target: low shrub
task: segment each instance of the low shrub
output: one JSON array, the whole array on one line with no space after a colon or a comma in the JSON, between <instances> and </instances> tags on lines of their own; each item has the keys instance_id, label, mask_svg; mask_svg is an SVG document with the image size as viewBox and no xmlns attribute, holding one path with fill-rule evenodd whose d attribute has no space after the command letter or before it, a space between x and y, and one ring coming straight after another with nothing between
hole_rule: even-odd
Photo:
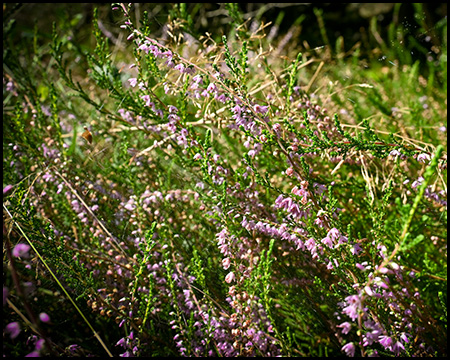
<instances>
[{"instance_id":1,"label":"low shrub","mask_svg":"<svg viewBox=\"0 0 450 360\"><path fill-rule=\"evenodd\" d=\"M430 52L411 37L408 47L401 45L407 31L399 26L390 28L391 46L384 42L371 53L358 44L349 53L342 50L342 37L330 46L321 11L315 11L326 46L296 52L299 23L282 36L276 36L276 26L248 20L235 4L226 4L229 33L200 35L195 31L193 14L182 4L173 5L158 38L148 12L138 13L132 5L113 4L116 19L121 18L120 29L109 31L95 9L93 15L94 48L80 44L74 31L77 19L54 26L49 44L35 28L30 49L7 40L14 28L4 21L3 162L4 262L3 299L4 355L237 356L391 356L446 355L447 252L446 165L446 42ZM428 63L397 55L401 51L427 53ZM446 33L446 19L436 25L434 31ZM372 41L377 39L376 24L372 24Z\"/></svg>"}]
</instances>

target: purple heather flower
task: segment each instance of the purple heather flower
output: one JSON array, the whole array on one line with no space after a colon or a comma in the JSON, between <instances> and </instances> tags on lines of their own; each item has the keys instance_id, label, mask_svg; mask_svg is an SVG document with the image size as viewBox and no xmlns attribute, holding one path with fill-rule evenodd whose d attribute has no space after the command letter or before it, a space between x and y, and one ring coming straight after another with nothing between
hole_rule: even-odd
<instances>
[{"instance_id":1,"label":"purple heather flower","mask_svg":"<svg viewBox=\"0 0 450 360\"><path fill-rule=\"evenodd\" d=\"M4 195L10 191L13 187L13 185L8 185L4 187L3 190L3 195Z\"/></svg>"},{"instance_id":2,"label":"purple heather flower","mask_svg":"<svg viewBox=\"0 0 450 360\"><path fill-rule=\"evenodd\" d=\"M378 341L379 337L382 333L382 329L380 325L376 322L368 319L364 321L364 326L367 330L371 330L364 335L368 341Z\"/></svg>"},{"instance_id":3,"label":"purple heather flower","mask_svg":"<svg viewBox=\"0 0 450 360\"><path fill-rule=\"evenodd\" d=\"M202 84L203 83L203 79L201 75L198 75L194 76L192 80L198 84Z\"/></svg>"},{"instance_id":4,"label":"purple heather flower","mask_svg":"<svg viewBox=\"0 0 450 360\"><path fill-rule=\"evenodd\" d=\"M357 268L362 271L366 270L365 269L365 266L359 263L357 263L355 264L356 268Z\"/></svg>"},{"instance_id":5,"label":"purple heather flower","mask_svg":"<svg viewBox=\"0 0 450 360\"><path fill-rule=\"evenodd\" d=\"M331 239L335 241L336 240L340 239L341 235L339 230L335 228L333 228L328 232L327 236L331 238Z\"/></svg>"},{"instance_id":6,"label":"purple heather flower","mask_svg":"<svg viewBox=\"0 0 450 360\"><path fill-rule=\"evenodd\" d=\"M337 325L337 327L342 328L342 333L344 334L348 334L351 329L351 323L347 322L345 322L339 325Z\"/></svg>"},{"instance_id":7,"label":"purple heather flower","mask_svg":"<svg viewBox=\"0 0 450 360\"><path fill-rule=\"evenodd\" d=\"M254 158L256 154L256 151L254 150L250 150L249 152L248 150L248 155L252 158Z\"/></svg>"},{"instance_id":8,"label":"purple heather flower","mask_svg":"<svg viewBox=\"0 0 450 360\"><path fill-rule=\"evenodd\" d=\"M272 128L275 132L279 132L281 129L281 125L278 123L277 123L273 125Z\"/></svg>"},{"instance_id":9,"label":"purple heather flower","mask_svg":"<svg viewBox=\"0 0 450 360\"><path fill-rule=\"evenodd\" d=\"M430 156L428 154L424 153L417 155L417 160L420 162L424 163L428 161L430 161Z\"/></svg>"},{"instance_id":10,"label":"purple heather flower","mask_svg":"<svg viewBox=\"0 0 450 360\"><path fill-rule=\"evenodd\" d=\"M258 113L263 114L267 113L268 109L268 106L262 106L257 104L255 105L254 106L254 111Z\"/></svg>"},{"instance_id":11,"label":"purple heather flower","mask_svg":"<svg viewBox=\"0 0 450 360\"><path fill-rule=\"evenodd\" d=\"M332 239L328 236L327 236L321 240L321 243L329 247L329 248L333 248L333 244Z\"/></svg>"},{"instance_id":12,"label":"purple heather flower","mask_svg":"<svg viewBox=\"0 0 450 360\"><path fill-rule=\"evenodd\" d=\"M174 68L175 66L175 64L173 60L173 55L171 51L170 50L165 52L162 55L166 57L167 57L168 61L167 59L164 64L168 66L170 68Z\"/></svg>"},{"instance_id":13,"label":"purple heather flower","mask_svg":"<svg viewBox=\"0 0 450 360\"><path fill-rule=\"evenodd\" d=\"M76 344L71 344L73 345L69 345L68 349L73 356L76 352L80 347L80 346Z\"/></svg>"},{"instance_id":14,"label":"purple heather flower","mask_svg":"<svg viewBox=\"0 0 450 360\"><path fill-rule=\"evenodd\" d=\"M20 324L17 322L12 322L6 325L6 333L7 331L10 335L11 339L12 339L16 338L19 334L21 330L20 328Z\"/></svg>"},{"instance_id":15,"label":"purple heather flower","mask_svg":"<svg viewBox=\"0 0 450 360\"><path fill-rule=\"evenodd\" d=\"M129 79L128 80L128 81L132 87L135 87L137 84L137 78L131 78Z\"/></svg>"},{"instance_id":16,"label":"purple heather flower","mask_svg":"<svg viewBox=\"0 0 450 360\"><path fill-rule=\"evenodd\" d=\"M393 352L397 355L401 352L405 350L404 346L403 345L400 341L396 341L391 347L392 351Z\"/></svg>"},{"instance_id":17,"label":"purple heather flower","mask_svg":"<svg viewBox=\"0 0 450 360\"><path fill-rule=\"evenodd\" d=\"M221 244L217 247L219 248L221 253L225 256L230 256L231 254L231 252L228 244L226 243L222 243L224 244Z\"/></svg>"},{"instance_id":18,"label":"purple heather flower","mask_svg":"<svg viewBox=\"0 0 450 360\"><path fill-rule=\"evenodd\" d=\"M138 47L138 50L143 50L147 55L150 49L148 41L145 42Z\"/></svg>"},{"instance_id":19,"label":"purple heather flower","mask_svg":"<svg viewBox=\"0 0 450 360\"><path fill-rule=\"evenodd\" d=\"M323 220L320 218L316 218L314 221L315 224L322 228L323 226Z\"/></svg>"},{"instance_id":20,"label":"purple heather flower","mask_svg":"<svg viewBox=\"0 0 450 360\"><path fill-rule=\"evenodd\" d=\"M42 339L37 340L35 347L36 350L38 351L42 349L45 343L45 340L41 338Z\"/></svg>"},{"instance_id":21,"label":"purple heather flower","mask_svg":"<svg viewBox=\"0 0 450 360\"><path fill-rule=\"evenodd\" d=\"M230 283L235 280L235 276L234 272L230 272L230 274L229 272L225 278L225 281L228 283Z\"/></svg>"},{"instance_id":22,"label":"purple heather flower","mask_svg":"<svg viewBox=\"0 0 450 360\"><path fill-rule=\"evenodd\" d=\"M343 309L343 313L347 314L353 321L357 318L358 314L358 311L361 305L361 303L360 299L358 295L353 295L346 297L346 301L348 305Z\"/></svg>"},{"instance_id":23,"label":"purple heather flower","mask_svg":"<svg viewBox=\"0 0 450 360\"><path fill-rule=\"evenodd\" d=\"M384 335L383 335L379 337L379 343L387 349L390 350L391 347L393 343L393 341L391 337Z\"/></svg>"},{"instance_id":24,"label":"purple heather flower","mask_svg":"<svg viewBox=\"0 0 450 360\"><path fill-rule=\"evenodd\" d=\"M291 192L296 195L300 197L308 196L307 195L307 191L301 185L300 189L298 186L294 186L294 188L292 188ZM292 171L293 173L293 169L291 168L287 169L292 169ZM287 172L287 170L285 171Z\"/></svg>"},{"instance_id":25,"label":"purple heather flower","mask_svg":"<svg viewBox=\"0 0 450 360\"><path fill-rule=\"evenodd\" d=\"M217 95L216 93L215 99L216 99L220 102L225 103L227 100L227 98L225 94L222 94L218 96Z\"/></svg>"},{"instance_id":26,"label":"purple heather flower","mask_svg":"<svg viewBox=\"0 0 450 360\"><path fill-rule=\"evenodd\" d=\"M341 244L347 243L348 241L348 237L342 235L339 237L338 244L338 245Z\"/></svg>"},{"instance_id":27,"label":"purple heather flower","mask_svg":"<svg viewBox=\"0 0 450 360\"><path fill-rule=\"evenodd\" d=\"M353 244L353 246L351 250L350 250L353 255L357 255L363 250L361 246L357 243Z\"/></svg>"},{"instance_id":28,"label":"purple heather flower","mask_svg":"<svg viewBox=\"0 0 450 360\"><path fill-rule=\"evenodd\" d=\"M406 333L402 333L400 336L400 338L403 342L408 343L409 343L409 341Z\"/></svg>"},{"instance_id":29,"label":"purple heather flower","mask_svg":"<svg viewBox=\"0 0 450 360\"><path fill-rule=\"evenodd\" d=\"M173 68L181 72L182 73L186 72L185 71L185 65L182 63L181 63L177 65Z\"/></svg>"},{"instance_id":30,"label":"purple heather flower","mask_svg":"<svg viewBox=\"0 0 450 360\"><path fill-rule=\"evenodd\" d=\"M308 239L305 243L306 248L310 251L312 251L316 246L315 240L313 238L309 238L311 239Z\"/></svg>"},{"instance_id":31,"label":"purple heather flower","mask_svg":"<svg viewBox=\"0 0 450 360\"><path fill-rule=\"evenodd\" d=\"M243 110L244 110L241 106L237 105L235 106L230 110L232 110L234 114L240 115Z\"/></svg>"},{"instance_id":32,"label":"purple heather flower","mask_svg":"<svg viewBox=\"0 0 450 360\"><path fill-rule=\"evenodd\" d=\"M226 270L230 267L231 263L231 261L229 257L225 258L222 261L222 265L225 270Z\"/></svg>"},{"instance_id":33,"label":"purple heather flower","mask_svg":"<svg viewBox=\"0 0 450 360\"><path fill-rule=\"evenodd\" d=\"M210 83L207 88L206 90L209 92L216 92L217 90L217 88L215 84L214 83Z\"/></svg>"},{"instance_id":34,"label":"purple heather flower","mask_svg":"<svg viewBox=\"0 0 450 360\"><path fill-rule=\"evenodd\" d=\"M40 357L40 354L38 350L35 350L30 353L24 356L27 357Z\"/></svg>"},{"instance_id":35,"label":"purple heather flower","mask_svg":"<svg viewBox=\"0 0 450 360\"><path fill-rule=\"evenodd\" d=\"M149 49L156 58L161 58L163 56L160 50L157 46L153 45L151 45L150 44Z\"/></svg>"},{"instance_id":36,"label":"purple heather flower","mask_svg":"<svg viewBox=\"0 0 450 360\"><path fill-rule=\"evenodd\" d=\"M371 286L365 286L364 291L365 289L366 294L370 296L374 296L374 292L373 291L370 287Z\"/></svg>"},{"instance_id":37,"label":"purple heather flower","mask_svg":"<svg viewBox=\"0 0 450 360\"><path fill-rule=\"evenodd\" d=\"M133 211L136 207L136 205L134 203L134 199L131 199L125 204L124 208L130 211Z\"/></svg>"},{"instance_id":38,"label":"purple heather flower","mask_svg":"<svg viewBox=\"0 0 450 360\"><path fill-rule=\"evenodd\" d=\"M28 244L18 243L14 248L12 252L13 256L16 257L28 258L30 256L29 253L30 247Z\"/></svg>"},{"instance_id":39,"label":"purple heather flower","mask_svg":"<svg viewBox=\"0 0 450 360\"><path fill-rule=\"evenodd\" d=\"M45 182L51 181L53 177L51 174L47 173L43 175L42 178Z\"/></svg>"},{"instance_id":40,"label":"purple heather flower","mask_svg":"<svg viewBox=\"0 0 450 360\"><path fill-rule=\"evenodd\" d=\"M149 95L141 95L143 96L139 96L145 101L145 106L149 107L150 105L151 107L152 102L151 104L151 99Z\"/></svg>"},{"instance_id":41,"label":"purple heather flower","mask_svg":"<svg viewBox=\"0 0 450 360\"><path fill-rule=\"evenodd\" d=\"M126 342L126 339L125 338L121 338L118 342L117 340L116 346L125 346Z\"/></svg>"},{"instance_id":42,"label":"purple heather flower","mask_svg":"<svg viewBox=\"0 0 450 360\"><path fill-rule=\"evenodd\" d=\"M8 81L6 85L6 91L11 92L15 92L14 89L15 91L15 87L13 82L12 81Z\"/></svg>"},{"instance_id":43,"label":"purple heather flower","mask_svg":"<svg viewBox=\"0 0 450 360\"><path fill-rule=\"evenodd\" d=\"M344 351L345 352L347 356L354 357L355 351L355 347L353 343L351 342L349 343L348 343L342 347L342 351Z\"/></svg>"},{"instance_id":44,"label":"purple heather flower","mask_svg":"<svg viewBox=\"0 0 450 360\"><path fill-rule=\"evenodd\" d=\"M421 175L417 180L412 183L411 187L414 189L415 189L421 185L423 183L424 179Z\"/></svg>"},{"instance_id":45,"label":"purple heather flower","mask_svg":"<svg viewBox=\"0 0 450 360\"><path fill-rule=\"evenodd\" d=\"M185 74L186 73L189 75L194 75L196 73L196 69L192 66L188 66L185 70Z\"/></svg>"},{"instance_id":46,"label":"purple heather flower","mask_svg":"<svg viewBox=\"0 0 450 360\"><path fill-rule=\"evenodd\" d=\"M388 154L394 157L402 156L402 153L400 151L396 150L393 150Z\"/></svg>"},{"instance_id":47,"label":"purple heather flower","mask_svg":"<svg viewBox=\"0 0 450 360\"><path fill-rule=\"evenodd\" d=\"M180 118L179 116L174 113L170 113L167 118L169 121L169 125L172 125L176 130L175 124Z\"/></svg>"},{"instance_id":48,"label":"purple heather flower","mask_svg":"<svg viewBox=\"0 0 450 360\"><path fill-rule=\"evenodd\" d=\"M43 312L39 314L39 318L42 322L46 323L50 321L50 318L48 314L44 312Z\"/></svg>"},{"instance_id":49,"label":"purple heather flower","mask_svg":"<svg viewBox=\"0 0 450 360\"><path fill-rule=\"evenodd\" d=\"M199 84L196 82L194 80L190 86L190 89L193 90L194 90L194 97L197 99L199 99L199 91L197 89L199 88Z\"/></svg>"},{"instance_id":50,"label":"purple heather flower","mask_svg":"<svg viewBox=\"0 0 450 360\"><path fill-rule=\"evenodd\" d=\"M163 51L162 56L166 57L166 58L171 60L173 58L173 54L172 51L168 50L164 52Z\"/></svg>"}]
</instances>

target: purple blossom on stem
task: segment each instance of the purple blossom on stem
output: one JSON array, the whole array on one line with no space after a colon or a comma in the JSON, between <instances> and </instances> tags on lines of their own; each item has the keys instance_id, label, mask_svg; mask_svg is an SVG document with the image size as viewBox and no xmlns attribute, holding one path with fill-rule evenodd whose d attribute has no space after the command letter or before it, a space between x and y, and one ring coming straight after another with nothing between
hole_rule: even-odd
<instances>
[{"instance_id":1,"label":"purple blossom on stem","mask_svg":"<svg viewBox=\"0 0 450 360\"><path fill-rule=\"evenodd\" d=\"M358 316L359 310L360 312L362 306L360 296L356 295L352 295L345 298L345 299L347 306L343 308L343 313L344 313L350 317L354 322Z\"/></svg>"},{"instance_id":2,"label":"purple blossom on stem","mask_svg":"<svg viewBox=\"0 0 450 360\"><path fill-rule=\"evenodd\" d=\"M258 113L263 114L263 115L267 113L269 107L267 106L262 106L257 104L253 106L254 110L254 111Z\"/></svg>"},{"instance_id":3,"label":"purple blossom on stem","mask_svg":"<svg viewBox=\"0 0 450 360\"><path fill-rule=\"evenodd\" d=\"M185 73L186 71L185 65L182 63L179 64L174 67L175 70L177 70L182 73Z\"/></svg>"},{"instance_id":4,"label":"purple blossom on stem","mask_svg":"<svg viewBox=\"0 0 450 360\"><path fill-rule=\"evenodd\" d=\"M342 328L342 333L344 334L348 334L351 329L351 323L347 322L345 322L339 325L337 325L337 327Z\"/></svg>"},{"instance_id":5,"label":"purple blossom on stem","mask_svg":"<svg viewBox=\"0 0 450 360\"><path fill-rule=\"evenodd\" d=\"M227 274L225 278L225 282L228 283L230 283L235 280L236 277L235 276L234 272L231 272Z\"/></svg>"},{"instance_id":6,"label":"purple blossom on stem","mask_svg":"<svg viewBox=\"0 0 450 360\"><path fill-rule=\"evenodd\" d=\"M227 258L222 259L222 265L225 270L226 270L230 267L231 263L231 259L229 257L225 257Z\"/></svg>"},{"instance_id":7,"label":"purple blossom on stem","mask_svg":"<svg viewBox=\"0 0 450 360\"><path fill-rule=\"evenodd\" d=\"M383 331L379 324L374 321L370 320L366 320L364 323L365 329L367 330L363 336L363 346L367 346L372 345L374 342L378 342L379 338Z\"/></svg>"},{"instance_id":8,"label":"purple blossom on stem","mask_svg":"<svg viewBox=\"0 0 450 360\"><path fill-rule=\"evenodd\" d=\"M21 331L20 326L18 322L12 322L6 325L6 332L10 334L10 338L13 339L17 337Z\"/></svg>"},{"instance_id":9,"label":"purple blossom on stem","mask_svg":"<svg viewBox=\"0 0 450 360\"><path fill-rule=\"evenodd\" d=\"M19 243L13 248L12 255L15 257L28 258L30 257L29 250L31 249L30 245L21 243Z\"/></svg>"},{"instance_id":10,"label":"purple blossom on stem","mask_svg":"<svg viewBox=\"0 0 450 360\"><path fill-rule=\"evenodd\" d=\"M391 350L391 347L393 343L393 341L391 337L385 335L381 335L379 339L379 343L387 350Z\"/></svg>"},{"instance_id":11,"label":"purple blossom on stem","mask_svg":"<svg viewBox=\"0 0 450 360\"><path fill-rule=\"evenodd\" d=\"M137 84L138 79L136 78L132 78L128 79L128 81L132 87L135 87Z\"/></svg>"},{"instance_id":12,"label":"purple blossom on stem","mask_svg":"<svg viewBox=\"0 0 450 360\"><path fill-rule=\"evenodd\" d=\"M275 201L275 208L280 208L286 210L293 218L298 219L305 218L306 220L309 215L309 210L305 209L304 211L296 202L295 203L291 197L284 197L283 195L279 195L277 199Z\"/></svg>"},{"instance_id":13,"label":"purple blossom on stem","mask_svg":"<svg viewBox=\"0 0 450 360\"><path fill-rule=\"evenodd\" d=\"M344 351L348 357L354 357L355 353L355 345L351 342L349 343L348 343L342 347L342 351Z\"/></svg>"},{"instance_id":14,"label":"purple blossom on stem","mask_svg":"<svg viewBox=\"0 0 450 360\"><path fill-rule=\"evenodd\" d=\"M50 321L50 318L48 314L44 312L43 312L39 314L39 318L42 322L47 323Z\"/></svg>"},{"instance_id":15,"label":"purple blossom on stem","mask_svg":"<svg viewBox=\"0 0 450 360\"><path fill-rule=\"evenodd\" d=\"M170 68L174 68L175 66L175 64L173 60L173 55L172 51L168 50L161 54L161 55L167 59L164 64L168 66Z\"/></svg>"},{"instance_id":16,"label":"purple blossom on stem","mask_svg":"<svg viewBox=\"0 0 450 360\"><path fill-rule=\"evenodd\" d=\"M321 240L321 243L332 249L333 247L333 242L331 238L332 237L327 236Z\"/></svg>"},{"instance_id":17,"label":"purple blossom on stem","mask_svg":"<svg viewBox=\"0 0 450 360\"><path fill-rule=\"evenodd\" d=\"M3 195L7 194L13 187L13 185L6 185L3 189Z\"/></svg>"},{"instance_id":18,"label":"purple blossom on stem","mask_svg":"<svg viewBox=\"0 0 450 360\"><path fill-rule=\"evenodd\" d=\"M151 103L151 99L149 95L144 95L140 96L141 98L142 99L145 101L145 106L147 107L151 106L152 102Z\"/></svg>"},{"instance_id":19,"label":"purple blossom on stem","mask_svg":"<svg viewBox=\"0 0 450 360\"><path fill-rule=\"evenodd\" d=\"M430 160L430 155L426 153L422 153L417 156L417 161L424 163L429 162Z\"/></svg>"},{"instance_id":20,"label":"purple blossom on stem","mask_svg":"<svg viewBox=\"0 0 450 360\"><path fill-rule=\"evenodd\" d=\"M395 341L393 345L391 346L391 350L395 355L399 355L400 353L405 351L405 348L401 341L397 340L399 341Z\"/></svg>"}]
</instances>

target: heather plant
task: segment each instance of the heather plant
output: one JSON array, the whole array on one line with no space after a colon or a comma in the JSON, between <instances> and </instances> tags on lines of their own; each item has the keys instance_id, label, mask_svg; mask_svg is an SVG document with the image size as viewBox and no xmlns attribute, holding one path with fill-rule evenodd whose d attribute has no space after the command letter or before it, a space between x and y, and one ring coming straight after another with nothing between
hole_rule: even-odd
<instances>
[{"instance_id":1,"label":"heather plant","mask_svg":"<svg viewBox=\"0 0 450 360\"><path fill-rule=\"evenodd\" d=\"M14 22L4 22L3 90L3 239L3 355L108 356L447 356L447 258L446 17L428 30L420 3L415 5L418 33L393 21L384 40L374 16L366 44L355 44L349 52L342 37L331 44L322 11L314 10L323 46L311 48L297 39L303 16L283 35L276 35L283 15L272 25L246 17L235 3L221 6L229 21L218 33L200 31L196 24L202 7L173 3L159 30L150 10L141 12L138 4L112 4L117 29L108 30L98 9L92 15L92 43L78 44L75 30L79 17L54 24L51 36L45 39L35 26L30 47L12 41ZM420 36L432 32L435 40L430 50ZM394 13L398 18L401 4L395 4Z\"/></svg>"}]
</instances>

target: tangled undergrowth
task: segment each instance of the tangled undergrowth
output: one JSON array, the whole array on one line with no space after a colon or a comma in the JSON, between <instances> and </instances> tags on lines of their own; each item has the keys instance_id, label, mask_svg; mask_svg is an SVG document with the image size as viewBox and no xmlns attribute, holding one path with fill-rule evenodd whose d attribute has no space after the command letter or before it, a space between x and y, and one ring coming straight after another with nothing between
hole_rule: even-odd
<instances>
[{"instance_id":1,"label":"tangled undergrowth","mask_svg":"<svg viewBox=\"0 0 450 360\"><path fill-rule=\"evenodd\" d=\"M321 11L315 10L324 46L312 48L301 42L300 20L283 35L277 35L277 25L247 19L234 4L222 5L229 21L222 33L197 33L194 12L182 4L173 5L163 27L156 31L151 12L138 12L134 5L112 4L119 26L108 31L96 9L93 13L93 50L77 42L75 19L54 25L50 44L36 28L29 48L7 41L15 27L4 21L3 90L3 300L4 356L42 355L69 356L281 356L447 356L447 256L446 17L432 29L441 41L429 49L397 22L388 29L389 41L381 39L375 20L371 22L372 50L358 43L346 52L342 37L331 45ZM422 17L419 3L415 13Z\"/></svg>"}]
</instances>

